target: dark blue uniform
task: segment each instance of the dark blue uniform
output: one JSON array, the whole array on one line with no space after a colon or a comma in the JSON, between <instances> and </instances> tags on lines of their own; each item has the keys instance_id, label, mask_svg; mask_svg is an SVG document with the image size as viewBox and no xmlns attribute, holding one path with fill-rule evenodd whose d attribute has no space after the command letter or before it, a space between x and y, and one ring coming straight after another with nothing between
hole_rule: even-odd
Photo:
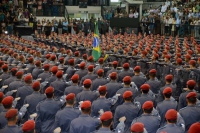
<instances>
[{"instance_id":1,"label":"dark blue uniform","mask_svg":"<svg viewBox=\"0 0 200 133\"><path fill-rule=\"evenodd\" d=\"M122 82L124 77L127 76L133 77L132 76L134 75L133 72L132 72L129 70L124 70L120 72L118 76L118 81L121 82Z\"/></svg>"},{"instance_id":2,"label":"dark blue uniform","mask_svg":"<svg viewBox=\"0 0 200 133\"><path fill-rule=\"evenodd\" d=\"M19 79L16 79L16 80L9 84L8 88L6 89L9 91L16 90L21 87L25 85L23 81Z\"/></svg>"},{"instance_id":3,"label":"dark blue uniform","mask_svg":"<svg viewBox=\"0 0 200 133\"><path fill-rule=\"evenodd\" d=\"M158 129L156 133L184 133L184 130L180 127L179 127L175 124L169 124L165 125L165 126Z\"/></svg>"},{"instance_id":4,"label":"dark blue uniform","mask_svg":"<svg viewBox=\"0 0 200 133\"><path fill-rule=\"evenodd\" d=\"M79 75L79 79L83 79L81 78L84 77L86 74L87 76L88 71L85 69L81 69L77 71L74 73Z\"/></svg>"},{"instance_id":5,"label":"dark blue uniform","mask_svg":"<svg viewBox=\"0 0 200 133\"><path fill-rule=\"evenodd\" d=\"M141 105L141 106L147 101L152 101L154 104L155 106L155 101L153 97L151 95L147 94L141 94L141 95L136 97L135 100L135 101L140 103Z\"/></svg>"},{"instance_id":6,"label":"dark blue uniform","mask_svg":"<svg viewBox=\"0 0 200 133\"><path fill-rule=\"evenodd\" d=\"M51 76L50 72L45 71L37 76L39 77L37 78L41 78L42 79L41 82L43 82L48 78Z\"/></svg>"},{"instance_id":7,"label":"dark blue uniform","mask_svg":"<svg viewBox=\"0 0 200 133\"><path fill-rule=\"evenodd\" d=\"M23 133L21 127L17 126L18 125L11 126L7 126L9 125L5 126L2 130L1 128L0 133Z\"/></svg>"},{"instance_id":8,"label":"dark blue uniform","mask_svg":"<svg viewBox=\"0 0 200 133\"><path fill-rule=\"evenodd\" d=\"M161 86L161 82L159 80L155 79L154 80L150 79L145 83L150 85L150 89L154 94L158 94L159 90L159 89Z\"/></svg>"},{"instance_id":9,"label":"dark blue uniform","mask_svg":"<svg viewBox=\"0 0 200 133\"><path fill-rule=\"evenodd\" d=\"M67 85L63 80L59 79L56 80L49 85L52 86L54 89L54 93L55 97L59 98L59 97L63 96L64 92L65 89Z\"/></svg>"},{"instance_id":10,"label":"dark blue uniform","mask_svg":"<svg viewBox=\"0 0 200 133\"><path fill-rule=\"evenodd\" d=\"M77 85L73 84L70 86L65 88L64 95L68 95L70 93L74 93L76 95L82 91L83 89L84 88Z\"/></svg>"},{"instance_id":11,"label":"dark blue uniform","mask_svg":"<svg viewBox=\"0 0 200 133\"><path fill-rule=\"evenodd\" d=\"M84 89L84 90L76 95L76 99L77 105L80 101L84 101L89 100L91 103L98 98L98 94L95 92L93 92L89 90Z\"/></svg>"},{"instance_id":12,"label":"dark blue uniform","mask_svg":"<svg viewBox=\"0 0 200 133\"><path fill-rule=\"evenodd\" d=\"M108 82L106 79L102 78L97 78L92 82L92 86L91 90L93 91L98 90L98 87L104 85Z\"/></svg>"},{"instance_id":13,"label":"dark blue uniform","mask_svg":"<svg viewBox=\"0 0 200 133\"><path fill-rule=\"evenodd\" d=\"M11 76L7 73L2 73L4 74L0 75L0 79L1 79L0 83L0 87L3 86L4 81L10 77Z\"/></svg>"},{"instance_id":14,"label":"dark blue uniform","mask_svg":"<svg viewBox=\"0 0 200 133\"><path fill-rule=\"evenodd\" d=\"M5 80L3 84L4 85L8 85L17 79L16 78L15 76L11 76Z\"/></svg>"},{"instance_id":15,"label":"dark blue uniform","mask_svg":"<svg viewBox=\"0 0 200 133\"><path fill-rule=\"evenodd\" d=\"M146 78L143 77L139 75L136 75L132 77L132 82L134 82L139 89L141 85L142 85L146 82Z\"/></svg>"},{"instance_id":16,"label":"dark blue uniform","mask_svg":"<svg viewBox=\"0 0 200 133\"><path fill-rule=\"evenodd\" d=\"M36 67L36 68L33 69L32 74L33 79L37 79L39 74L43 73L44 70L41 68Z\"/></svg>"},{"instance_id":17,"label":"dark blue uniform","mask_svg":"<svg viewBox=\"0 0 200 133\"><path fill-rule=\"evenodd\" d=\"M106 84L107 89L107 93L106 98L110 98L114 96L119 89L123 88L123 85L122 84L115 81L110 81L110 82Z\"/></svg>"},{"instance_id":18,"label":"dark blue uniform","mask_svg":"<svg viewBox=\"0 0 200 133\"><path fill-rule=\"evenodd\" d=\"M81 112L78 110L68 106L67 106L62 110L58 111L55 117L55 128L58 127L62 128L61 129L61 133L68 133L70 129L70 124L73 119L74 121L74 119L79 117L80 114L81 116Z\"/></svg>"},{"instance_id":19,"label":"dark blue uniform","mask_svg":"<svg viewBox=\"0 0 200 133\"><path fill-rule=\"evenodd\" d=\"M82 85L85 79L91 79L92 81L96 79L98 76L97 75L92 73L89 73L83 77L80 82L80 85Z\"/></svg>"},{"instance_id":20,"label":"dark blue uniform","mask_svg":"<svg viewBox=\"0 0 200 133\"><path fill-rule=\"evenodd\" d=\"M0 129L3 129L7 124L7 119L5 117L7 111L9 111L4 109L0 114Z\"/></svg>"}]
</instances>

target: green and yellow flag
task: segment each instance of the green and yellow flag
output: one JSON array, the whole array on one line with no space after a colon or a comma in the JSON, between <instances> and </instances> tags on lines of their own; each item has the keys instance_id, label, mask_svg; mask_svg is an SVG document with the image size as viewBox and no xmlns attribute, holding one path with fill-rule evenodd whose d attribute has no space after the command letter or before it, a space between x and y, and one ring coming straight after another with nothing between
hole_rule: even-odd
<instances>
[{"instance_id":1,"label":"green and yellow flag","mask_svg":"<svg viewBox=\"0 0 200 133\"><path fill-rule=\"evenodd\" d=\"M101 50L100 46L99 37L98 25L95 21L95 28L94 33L93 46L92 55L94 59L94 61L96 61L100 58L101 54Z\"/></svg>"}]
</instances>

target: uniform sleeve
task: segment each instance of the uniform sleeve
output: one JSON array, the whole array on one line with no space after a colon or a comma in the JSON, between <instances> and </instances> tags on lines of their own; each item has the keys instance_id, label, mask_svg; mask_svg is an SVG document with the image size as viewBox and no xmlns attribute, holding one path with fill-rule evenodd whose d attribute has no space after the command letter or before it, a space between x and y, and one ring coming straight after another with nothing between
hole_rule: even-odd
<instances>
[{"instance_id":1,"label":"uniform sleeve","mask_svg":"<svg viewBox=\"0 0 200 133\"><path fill-rule=\"evenodd\" d=\"M111 105L113 105L118 101L118 97L120 96L115 95L111 98L108 98L109 102L110 100Z\"/></svg>"},{"instance_id":2,"label":"uniform sleeve","mask_svg":"<svg viewBox=\"0 0 200 133\"><path fill-rule=\"evenodd\" d=\"M55 117L54 129L55 128L60 127L59 124L59 114L57 113Z\"/></svg>"},{"instance_id":3,"label":"uniform sleeve","mask_svg":"<svg viewBox=\"0 0 200 133\"><path fill-rule=\"evenodd\" d=\"M182 95L180 95L179 100L178 106L178 110L181 110L179 109L183 108L183 104Z\"/></svg>"},{"instance_id":4,"label":"uniform sleeve","mask_svg":"<svg viewBox=\"0 0 200 133\"><path fill-rule=\"evenodd\" d=\"M185 132L185 122L181 115L178 113L178 116L176 125L179 127L181 127Z\"/></svg>"},{"instance_id":5,"label":"uniform sleeve","mask_svg":"<svg viewBox=\"0 0 200 133\"><path fill-rule=\"evenodd\" d=\"M41 120L40 109L40 105L39 103L36 107L36 110L37 116L35 121L36 127L35 126L36 131L40 133L41 129L40 124L41 126Z\"/></svg>"},{"instance_id":6,"label":"uniform sleeve","mask_svg":"<svg viewBox=\"0 0 200 133\"><path fill-rule=\"evenodd\" d=\"M74 125L72 121L70 125L70 129L69 133L76 133L76 132L73 126Z\"/></svg>"},{"instance_id":7,"label":"uniform sleeve","mask_svg":"<svg viewBox=\"0 0 200 133\"><path fill-rule=\"evenodd\" d=\"M114 128L116 128L119 122L119 117L120 119L119 112L118 114L119 110L117 108L114 115Z\"/></svg>"},{"instance_id":8,"label":"uniform sleeve","mask_svg":"<svg viewBox=\"0 0 200 133\"><path fill-rule=\"evenodd\" d=\"M123 133L124 131L125 125L124 121L123 121L119 123L116 128L115 132L118 133Z\"/></svg>"}]
</instances>

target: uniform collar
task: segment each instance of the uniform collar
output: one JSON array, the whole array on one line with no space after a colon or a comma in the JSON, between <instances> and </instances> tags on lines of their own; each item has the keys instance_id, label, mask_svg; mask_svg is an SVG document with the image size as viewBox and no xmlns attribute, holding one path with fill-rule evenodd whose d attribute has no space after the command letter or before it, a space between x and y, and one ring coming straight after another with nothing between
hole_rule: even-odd
<instances>
[{"instance_id":1,"label":"uniform collar","mask_svg":"<svg viewBox=\"0 0 200 133\"><path fill-rule=\"evenodd\" d=\"M103 128L103 127L98 130L100 131L112 131L108 128Z\"/></svg>"},{"instance_id":2,"label":"uniform collar","mask_svg":"<svg viewBox=\"0 0 200 133\"><path fill-rule=\"evenodd\" d=\"M187 107L195 107L197 105L187 105Z\"/></svg>"},{"instance_id":3,"label":"uniform collar","mask_svg":"<svg viewBox=\"0 0 200 133\"><path fill-rule=\"evenodd\" d=\"M90 117L90 115L86 114L81 114L80 117Z\"/></svg>"}]
</instances>

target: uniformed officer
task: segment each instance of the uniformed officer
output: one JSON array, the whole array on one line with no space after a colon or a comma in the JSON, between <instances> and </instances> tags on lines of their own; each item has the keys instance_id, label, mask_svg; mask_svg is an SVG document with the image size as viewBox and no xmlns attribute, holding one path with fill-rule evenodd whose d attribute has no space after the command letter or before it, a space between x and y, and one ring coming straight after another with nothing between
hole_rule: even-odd
<instances>
[{"instance_id":1,"label":"uniformed officer","mask_svg":"<svg viewBox=\"0 0 200 133\"><path fill-rule=\"evenodd\" d=\"M91 90L92 81L89 79L85 79L83 83L84 88L82 92L81 92L76 95L76 98L77 106L80 101L84 101L89 100L91 102L92 102L98 98L98 93L94 92L91 91L90 88Z\"/></svg>"},{"instance_id":2,"label":"uniformed officer","mask_svg":"<svg viewBox=\"0 0 200 133\"><path fill-rule=\"evenodd\" d=\"M36 130L37 132L48 133L52 133L55 127L53 125L55 121L55 116L58 110L60 110L62 106L62 103L59 101L54 100L54 88L52 87L48 87L45 91L46 96L46 100L43 101L39 103L38 104L36 108L37 115L36 122Z\"/></svg>"},{"instance_id":3,"label":"uniformed officer","mask_svg":"<svg viewBox=\"0 0 200 133\"><path fill-rule=\"evenodd\" d=\"M137 122L140 122L144 124L144 126L146 129L148 133L155 133L160 126L160 118L157 116L151 114L154 106L152 101L147 101L143 104L142 108L144 113L139 117L135 118L132 123L133 124Z\"/></svg>"},{"instance_id":4,"label":"uniformed officer","mask_svg":"<svg viewBox=\"0 0 200 133\"><path fill-rule=\"evenodd\" d=\"M165 125L165 126L158 129L156 133L161 133L165 132L169 133L167 132L171 133L173 132L176 133L184 133L184 129L180 127L179 128L176 124L178 116L177 117L178 112L177 111L173 109L170 109L166 112L165 117L167 121L167 125Z\"/></svg>"},{"instance_id":5,"label":"uniformed officer","mask_svg":"<svg viewBox=\"0 0 200 133\"><path fill-rule=\"evenodd\" d=\"M140 109L140 107L136 106L132 103L133 99L133 93L130 91L125 91L123 94L124 103L123 104L118 106L116 109L114 117L114 128L116 128L119 122L118 123L119 118L123 117L124 116L126 117L125 126L125 127L124 131L127 132L128 132L131 125L131 122L137 117L138 117ZM135 111L130 111L133 110Z\"/></svg>"},{"instance_id":6,"label":"uniformed officer","mask_svg":"<svg viewBox=\"0 0 200 133\"><path fill-rule=\"evenodd\" d=\"M41 78L41 82L43 82L48 78L51 76L50 71L49 73L50 65L48 64L46 64L42 67L44 68L44 72L38 75L38 78Z\"/></svg>"},{"instance_id":7,"label":"uniformed officer","mask_svg":"<svg viewBox=\"0 0 200 133\"><path fill-rule=\"evenodd\" d=\"M40 82L39 81L35 81L32 85L32 89L35 91L30 95L26 96L25 101L24 99L24 104L29 104L29 106L27 110L27 112L25 116L26 120L28 119L30 115L36 113L36 107L38 103L44 100L45 100L46 96L45 95L40 93L40 88L41 90L40 86Z\"/></svg>"},{"instance_id":8,"label":"uniformed officer","mask_svg":"<svg viewBox=\"0 0 200 133\"><path fill-rule=\"evenodd\" d=\"M89 65L88 68L88 74L84 76L81 80L80 85L82 85L84 80L87 79L93 80L97 78L98 76L97 75L93 73L94 67L93 65Z\"/></svg>"},{"instance_id":9,"label":"uniformed officer","mask_svg":"<svg viewBox=\"0 0 200 133\"><path fill-rule=\"evenodd\" d=\"M114 96L118 90L122 88L124 86L122 84L117 82L117 72L112 72L112 74L111 72L109 76L110 78L110 82L106 84L107 89L107 93L106 98L110 98Z\"/></svg>"},{"instance_id":10,"label":"uniformed officer","mask_svg":"<svg viewBox=\"0 0 200 133\"><path fill-rule=\"evenodd\" d=\"M163 92L164 97L164 101L163 101L159 103L158 104L156 108L161 118L161 128L165 123L165 115L168 110L171 109L177 110L177 102L173 99L171 97L172 93L172 89L169 87L168 87L164 89Z\"/></svg>"},{"instance_id":11,"label":"uniformed officer","mask_svg":"<svg viewBox=\"0 0 200 133\"><path fill-rule=\"evenodd\" d=\"M35 133L35 124L34 120L29 120L27 121L23 124L22 129L23 133Z\"/></svg>"},{"instance_id":12,"label":"uniformed officer","mask_svg":"<svg viewBox=\"0 0 200 133\"><path fill-rule=\"evenodd\" d=\"M4 97L4 93L2 92L0 92L0 114L4 109L4 108L2 104L2 101Z\"/></svg>"},{"instance_id":13,"label":"uniformed officer","mask_svg":"<svg viewBox=\"0 0 200 133\"><path fill-rule=\"evenodd\" d=\"M16 124L18 120L18 116L17 118L18 113L17 109L9 109L6 113L4 117L7 119L7 123L5 124L7 124L4 128L0 130L1 133L22 133L21 127L17 126Z\"/></svg>"},{"instance_id":14,"label":"uniformed officer","mask_svg":"<svg viewBox=\"0 0 200 133\"><path fill-rule=\"evenodd\" d=\"M131 133L147 133L146 129L145 128L143 123L137 122L132 125L130 131L131 129Z\"/></svg>"},{"instance_id":15,"label":"uniformed officer","mask_svg":"<svg viewBox=\"0 0 200 133\"><path fill-rule=\"evenodd\" d=\"M142 84L143 85L146 81L146 78L145 78L141 76L140 77L141 67L140 66L136 66L134 69L134 76L132 78L132 82L134 82L136 84L137 88L140 88Z\"/></svg>"},{"instance_id":16,"label":"uniformed officer","mask_svg":"<svg viewBox=\"0 0 200 133\"><path fill-rule=\"evenodd\" d=\"M45 55L46 59L43 63L45 66L45 64L49 64L50 63L50 59L51 55L49 54L47 54Z\"/></svg>"},{"instance_id":17,"label":"uniformed officer","mask_svg":"<svg viewBox=\"0 0 200 133\"><path fill-rule=\"evenodd\" d=\"M93 118L90 116L91 108L91 102L89 101L84 101L81 105L81 110L82 114L77 118L75 118L75 119L71 121L70 128L70 129L69 133L82 133L84 130L84 133L90 133L96 130L96 129L100 124L100 120L98 119Z\"/></svg>"},{"instance_id":18,"label":"uniformed officer","mask_svg":"<svg viewBox=\"0 0 200 133\"><path fill-rule=\"evenodd\" d=\"M187 102L187 106L179 110L180 115L182 116L185 122L185 131L188 131L191 125L196 122L200 121L200 109L195 106L197 101L197 96L196 92L191 92L187 94L186 98Z\"/></svg>"},{"instance_id":19,"label":"uniformed officer","mask_svg":"<svg viewBox=\"0 0 200 133\"><path fill-rule=\"evenodd\" d=\"M17 79L16 78L15 76L18 70L18 69L14 67L14 68L11 69L11 76L4 81L3 85L8 85Z\"/></svg>"},{"instance_id":20,"label":"uniformed officer","mask_svg":"<svg viewBox=\"0 0 200 133\"><path fill-rule=\"evenodd\" d=\"M104 78L103 79L104 74L104 70L102 69L98 69L96 72L98 76L95 80L93 80L92 86L91 90L93 91L97 90L99 86L105 85L108 81Z\"/></svg>"},{"instance_id":21,"label":"uniformed officer","mask_svg":"<svg viewBox=\"0 0 200 133\"><path fill-rule=\"evenodd\" d=\"M51 73L52 73L50 77L46 78L46 81L50 82L49 83L49 84L56 80L57 79L56 74L58 70L58 66L53 66L51 69Z\"/></svg>"},{"instance_id":22,"label":"uniformed officer","mask_svg":"<svg viewBox=\"0 0 200 133\"><path fill-rule=\"evenodd\" d=\"M3 85L4 81L10 77L9 72L8 73L9 69L7 64L5 64L2 66L3 74L0 75L0 79L1 79L0 83L0 87Z\"/></svg>"},{"instance_id":23,"label":"uniformed officer","mask_svg":"<svg viewBox=\"0 0 200 133\"><path fill-rule=\"evenodd\" d=\"M54 89L54 94L55 98L61 98L59 97L63 96L65 88L67 87L67 84L63 81L62 76L63 78L63 73L61 70L56 73L57 80L56 80L49 85L52 86Z\"/></svg>"},{"instance_id":24,"label":"uniformed officer","mask_svg":"<svg viewBox=\"0 0 200 133\"><path fill-rule=\"evenodd\" d=\"M129 63L124 63L123 66L123 70L119 73L118 77L118 81L121 82L122 82L122 81L125 76L129 76L132 77L133 76L133 72L130 72L129 69L130 65L129 67Z\"/></svg>"},{"instance_id":25,"label":"uniformed officer","mask_svg":"<svg viewBox=\"0 0 200 133\"><path fill-rule=\"evenodd\" d=\"M104 62L104 58L99 58L98 61L99 65L95 67L94 72L94 73L98 73L96 72L100 69L103 69Z\"/></svg>"},{"instance_id":26,"label":"uniformed officer","mask_svg":"<svg viewBox=\"0 0 200 133\"><path fill-rule=\"evenodd\" d=\"M110 111L111 106L115 104L116 103L118 99L118 95L115 95L114 97L106 99L107 89L107 87L105 86L100 86L98 89L100 96L98 99L92 102L92 109L91 116L94 117L94 116L97 117L100 115L99 112L101 110L106 111Z\"/></svg>"},{"instance_id":27,"label":"uniformed officer","mask_svg":"<svg viewBox=\"0 0 200 133\"><path fill-rule=\"evenodd\" d=\"M180 97L179 98L179 102L178 109L181 110L179 109L183 108L187 106L186 96L191 92L194 92L194 89L196 85L196 82L193 80L188 80L186 84L187 84L186 92L181 93ZM197 93L197 97L199 100L199 96Z\"/></svg>"},{"instance_id":28,"label":"uniformed officer","mask_svg":"<svg viewBox=\"0 0 200 133\"><path fill-rule=\"evenodd\" d=\"M39 74L40 74L44 71L43 70L41 67L42 65L40 60L39 60L35 62L36 67L33 69L32 73L33 79L37 79Z\"/></svg>"},{"instance_id":29,"label":"uniformed officer","mask_svg":"<svg viewBox=\"0 0 200 133\"><path fill-rule=\"evenodd\" d=\"M112 69L108 71L107 72L106 77L108 77L110 73L114 72L118 73L119 71L118 69L117 71L118 63L117 61L113 61L112 64Z\"/></svg>"},{"instance_id":30,"label":"uniformed officer","mask_svg":"<svg viewBox=\"0 0 200 133\"><path fill-rule=\"evenodd\" d=\"M74 73L79 75L79 79L81 80L83 76L84 78L85 74L86 76L88 72L87 71L85 68L86 63L85 62L81 62L78 66L79 66L80 70L79 70Z\"/></svg>"},{"instance_id":31,"label":"uniformed officer","mask_svg":"<svg viewBox=\"0 0 200 133\"><path fill-rule=\"evenodd\" d=\"M151 69L149 72L149 77L150 79L145 83L150 85L150 89L154 94L158 94L159 90L160 86L161 88L161 83L156 77L157 72L156 69Z\"/></svg>"},{"instance_id":32,"label":"uniformed officer","mask_svg":"<svg viewBox=\"0 0 200 133\"><path fill-rule=\"evenodd\" d=\"M188 129L188 133L198 133L200 130L200 122L197 122L191 125L189 131Z\"/></svg>"},{"instance_id":33,"label":"uniformed officer","mask_svg":"<svg viewBox=\"0 0 200 133\"><path fill-rule=\"evenodd\" d=\"M153 96L149 95L150 86L147 84L143 84L143 86L142 84L140 88L141 90L141 95L137 96L134 100L135 102L139 102L141 106L147 101L151 101L155 104L153 105L156 106L155 100ZM142 115L142 110L141 113Z\"/></svg>"},{"instance_id":34,"label":"uniformed officer","mask_svg":"<svg viewBox=\"0 0 200 133\"><path fill-rule=\"evenodd\" d=\"M68 65L69 65L66 71L67 75L66 79L69 80L70 80L70 78L74 75L75 71L76 71L74 67L75 63L74 58L72 58L68 60Z\"/></svg>"},{"instance_id":35,"label":"uniformed officer","mask_svg":"<svg viewBox=\"0 0 200 133\"><path fill-rule=\"evenodd\" d=\"M68 133L70 129L70 124L72 120L79 117L80 114L81 116L81 111L78 110L74 108L75 102L75 94L73 93L69 93L66 97L66 104L65 108L57 112L55 118L55 127L59 127L61 128L61 132L65 133L64 132Z\"/></svg>"},{"instance_id":36,"label":"uniformed officer","mask_svg":"<svg viewBox=\"0 0 200 133\"><path fill-rule=\"evenodd\" d=\"M34 59L35 58L32 57L28 58L28 62L29 62L26 67L27 68L26 73L32 73L33 69L35 68Z\"/></svg>"},{"instance_id":37,"label":"uniformed officer","mask_svg":"<svg viewBox=\"0 0 200 133\"><path fill-rule=\"evenodd\" d=\"M18 108L18 110L22 107L24 103L25 97L33 93L32 84L32 80L33 80L31 75L29 73L24 79L25 85L19 88L18 89L16 95L16 97L20 97L20 99L17 103L16 108Z\"/></svg>"}]
</instances>

